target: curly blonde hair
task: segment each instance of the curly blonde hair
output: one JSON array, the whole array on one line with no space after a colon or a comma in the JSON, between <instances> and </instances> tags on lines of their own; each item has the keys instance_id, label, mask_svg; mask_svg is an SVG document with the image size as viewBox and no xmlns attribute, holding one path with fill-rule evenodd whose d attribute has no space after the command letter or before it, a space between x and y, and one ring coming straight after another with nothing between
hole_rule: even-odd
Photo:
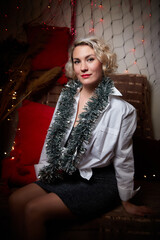
<instances>
[{"instance_id":1,"label":"curly blonde hair","mask_svg":"<svg viewBox=\"0 0 160 240\"><path fill-rule=\"evenodd\" d=\"M114 72L114 71L117 67L117 62L116 64L117 59L116 54L111 52L111 51L108 45L106 44L101 40L97 38L92 36L93 37L89 37L78 40L75 41L71 47L69 51L69 57L68 61L65 66L65 73L67 77L73 79L77 79L77 78L74 71L73 62L73 53L74 49L78 46L82 46L86 45L92 48L94 51L98 60L102 63L102 67L103 75L106 76L110 73Z\"/></svg>"}]
</instances>

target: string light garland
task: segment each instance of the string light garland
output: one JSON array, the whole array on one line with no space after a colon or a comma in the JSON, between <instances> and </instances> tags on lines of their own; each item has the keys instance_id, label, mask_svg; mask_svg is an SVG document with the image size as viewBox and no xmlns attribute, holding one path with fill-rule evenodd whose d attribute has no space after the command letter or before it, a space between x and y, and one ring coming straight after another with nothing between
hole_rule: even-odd
<instances>
[{"instance_id":1,"label":"string light garland","mask_svg":"<svg viewBox=\"0 0 160 240\"><path fill-rule=\"evenodd\" d=\"M71 34L73 37L74 40L76 33L76 29L75 31L76 23L75 25L76 21L76 0L71 0Z\"/></svg>"},{"instance_id":2,"label":"string light garland","mask_svg":"<svg viewBox=\"0 0 160 240\"><path fill-rule=\"evenodd\" d=\"M91 17L91 26L89 30L89 34L94 34L95 32L95 24L94 13L95 9L97 6L97 5L96 1L90 0ZM128 65L124 71L125 73L129 73L129 69L131 66L132 65L136 65L137 63L137 58L135 58L135 59L129 66ZM101 14L103 10L104 9L102 1L101 0L98 6L99 10L100 8ZM129 1L130 8L130 12L134 11L133 10L133 6L132 1ZM102 16L99 20L100 23L103 23L104 22L103 13ZM144 25L143 23L140 27L140 30L144 30ZM130 50L132 51L131 52L135 53L136 51L136 49L134 48ZM144 44L145 42L145 40L143 39L141 39L141 43ZM127 54L125 54L125 58L124 59L126 58ZM120 4L120 7L122 7L122 4Z\"/></svg>"},{"instance_id":3,"label":"string light garland","mask_svg":"<svg viewBox=\"0 0 160 240\"><path fill-rule=\"evenodd\" d=\"M93 13L93 9L94 3L93 5L93 0L90 0L91 10L91 26L89 30L89 33L92 34L94 33L94 22Z\"/></svg>"},{"instance_id":4,"label":"string light garland","mask_svg":"<svg viewBox=\"0 0 160 240\"><path fill-rule=\"evenodd\" d=\"M103 38L112 45L114 50L118 52L124 52L123 57L119 57L118 62L119 66L118 71L121 72L142 74L147 75L148 79L153 78L152 73L153 74L147 66L151 65L151 61L148 57L148 50L147 46L148 42L145 38L149 36L146 32L151 24L152 18L151 20L152 12L151 3L148 4L141 1L140 3L135 3L131 0L127 2L120 1L119 3L113 3L110 1L92 1L90 0L89 4L90 4L91 15L90 20L90 26L88 30L88 34L95 34ZM129 53L133 47L134 45L134 57L130 56ZM126 33L128 29L133 33L130 33L130 37L126 39ZM119 30L118 25L121 27L121 21L122 23L122 28L121 32L117 33ZM114 31L114 27L117 20L117 29L118 31ZM83 27L87 26L87 18L85 23L84 21ZM123 39L123 41L116 41L116 38ZM126 21L127 18L132 18L132 21ZM131 46L130 51L128 48L128 44L132 45ZM143 67L143 61L148 63ZM117 10L117 16L115 13L111 13ZM136 28L136 24L140 23L140 25ZM138 4L140 7L141 11L138 10ZM126 6L129 8L127 12ZM82 15L84 9L82 7ZM132 59L132 61L128 61L128 59ZM136 9L139 13L136 14ZM128 11L131 15L129 17ZM139 42L138 40L137 36L139 36ZM141 51L143 55L140 56ZM127 44L127 50L125 49ZM145 9L143 8L145 4ZM97 19L99 15L99 20ZM150 16L150 19L147 17ZM153 72L156 73L156 70ZM78 35L78 28L77 33Z\"/></svg>"},{"instance_id":5,"label":"string light garland","mask_svg":"<svg viewBox=\"0 0 160 240\"><path fill-rule=\"evenodd\" d=\"M138 32L135 28L136 17L130 24L135 34L131 35L130 42L134 42L133 43L137 49L138 46L138 52L139 54L140 44L142 44L142 52L144 48L144 55L138 58L135 56L135 60L129 63L126 61L126 57L129 58L129 50L127 53L123 45L114 46L114 44L116 37L121 38L120 34L121 34L125 44L129 43L129 39L125 40L125 31L129 25L123 24L123 32L119 34L113 32L113 27L117 20L124 22L124 20L127 16L131 17L128 15L123 10L125 4L127 8L128 6L128 11L132 17L136 11L136 3L131 0L125 2L121 1L112 3L111 1L95 0L88 0L90 4L90 9L91 13L90 20L90 26L88 30L88 34L94 34L99 35L101 29L103 39L109 34L105 34L111 29L112 32L109 39L107 36L106 40L110 42L113 46L114 50L117 51L122 47L124 54L122 58L119 58L120 71L132 73L132 69L138 73L147 75L149 79L153 77L153 73L150 73L148 68L141 68L138 64L144 60L147 62L151 59L147 59L146 54L147 47L146 46L145 32L146 30L145 25L147 28L149 23L150 24L152 16L152 1L145 2L146 11L147 15L145 16L144 12L145 12L143 1L141 3L137 3L141 6L141 12L139 12L139 19L141 22L140 28L139 30L142 31L143 38L139 40L139 45L134 39ZM46 9L42 12L41 17L46 19L42 20L43 24L54 24L54 21L57 16L57 14L61 14L65 23L65 13L63 9L63 5L67 4L65 0L60 0L56 1L52 0L48 0L48 4ZM73 38L77 37L78 35L75 24L76 14L76 0L70 0L70 3L72 19L70 23L71 31ZM5 11L2 15L2 19L4 23L1 31L8 33L10 31L8 19L10 19L9 12ZM19 13L20 14L24 7L24 1L20 0L15 1L15 7L17 10L17 17ZM116 8L118 15L121 11L123 15L118 19L116 19L116 15L112 20L112 11ZM111 17L111 21L110 26L108 20L109 16ZM99 16L99 20L96 20L97 16L97 12ZM156 84L156 79L153 83ZM157 71L154 69L154 73ZM58 10L61 9L61 12ZM134 69L135 64L136 68ZM136 51L135 55L137 55ZM99 14L98 10L99 8ZM101 24L101 26L98 25Z\"/></svg>"},{"instance_id":6,"label":"string light garland","mask_svg":"<svg viewBox=\"0 0 160 240\"><path fill-rule=\"evenodd\" d=\"M122 8L122 7L127 6L127 2L119 1L116 6L116 2L113 5L111 1L95 0L90 0L91 18L90 27L88 31L89 34L97 34L97 29L100 22L102 31L102 36L105 40L105 33L109 27L107 29L105 25L109 23L106 20L108 16L112 16L112 10L117 8L118 15ZM145 54L145 49L144 50L144 55L140 57L135 57L132 62L128 63L126 60L127 55L129 59L129 50L127 53L123 45L118 46L114 46L114 42L113 44L113 48L118 50L122 46L124 54L123 58L118 59L120 63L119 65L121 70L123 68L120 66L126 66L123 72L129 72L136 64L137 73L143 74L144 73L151 78L153 73L149 72L148 68L141 68L138 64L144 60L148 62L148 60ZM45 24L53 24L56 13L59 14L58 8L62 8L66 1L62 0L55 1L53 0L48 0L47 10L46 8L41 15L49 14L47 19L42 21L44 25ZM71 11L72 13L71 28L71 32L73 37L77 36L75 25L76 11L76 0L70 0ZM145 20L152 21L148 19L144 19L144 6L142 2L138 4L141 6L140 19L142 23L140 26L140 30L144 32L146 23ZM4 31L8 32L8 20L10 17L9 12L5 11L2 16L5 20L4 28L0 28ZM18 11L17 10L17 15L23 10L24 6L24 1L20 0L15 1L15 7ZM133 9L137 6L132 0L128 0L128 5L128 9L131 15L137 10ZM151 0L145 3L147 11L148 11L147 15L151 20L152 14L152 6ZM133 44L140 49L140 47L134 40L135 35L139 32L134 30L134 35L130 37L133 39ZM98 8L102 16L100 17L98 23L95 19ZM146 41L144 36L139 42L141 42L143 48L146 48ZM114 34L113 31L109 40L110 42L114 41ZM118 19L123 22L126 17L125 12L122 17ZM111 19L111 30L116 21ZM129 25L123 25L123 30L125 31ZM136 18L130 25L130 26L134 27ZM128 40L126 41L124 37L122 31L122 36L125 44ZM64 11L62 11L62 15L64 18ZM121 35L116 34L118 38ZM135 50L135 56L137 54ZM153 82L156 84L156 81ZM156 72L156 68L155 70L154 72ZM141 34L144 35L144 33ZM106 13L107 10L107 15Z\"/></svg>"}]
</instances>

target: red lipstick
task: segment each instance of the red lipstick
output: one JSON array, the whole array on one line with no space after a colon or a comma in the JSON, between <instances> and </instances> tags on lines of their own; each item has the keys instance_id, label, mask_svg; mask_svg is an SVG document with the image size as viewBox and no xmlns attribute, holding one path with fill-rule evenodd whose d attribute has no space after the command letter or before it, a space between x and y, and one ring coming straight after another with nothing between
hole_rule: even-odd
<instances>
[{"instance_id":1,"label":"red lipstick","mask_svg":"<svg viewBox=\"0 0 160 240\"><path fill-rule=\"evenodd\" d=\"M91 76L91 74L82 74L81 77L83 78L87 78Z\"/></svg>"}]
</instances>

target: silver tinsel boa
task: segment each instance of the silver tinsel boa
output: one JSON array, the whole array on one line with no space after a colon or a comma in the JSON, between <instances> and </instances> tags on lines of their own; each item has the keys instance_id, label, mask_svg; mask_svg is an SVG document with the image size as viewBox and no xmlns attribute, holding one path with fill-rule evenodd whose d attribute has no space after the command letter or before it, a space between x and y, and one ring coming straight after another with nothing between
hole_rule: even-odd
<instances>
[{"instance_id":1,"label":"silver tinsel boa","mask_svg":"<svg viewBox=\"0 0 160 240\"><path fill-rule=\"evenodd\" d=\"M46 150L48 157L48 165L42 168L39 174L40 179L45 182L52 183L56 179L63 179L64 172L71 175L77 170L76 166L77 166L82 156L86 150L83 145L84 141L87 144L89 141L97 120L101 114L108 104L108 97L112 90L114 85L111 79L108 77L102 79L98 86L95 90L95 94L89 100L85 107L83 112L79 115L79 120L77 126L72 129L71 135L69 138L66 146L64 146L64 138L67 132L70 128L72 123L71 122L75 109L75 95L77 91L81 86L81 83L77 80L72 80L68 82L66 86L62 91L61 96L56 114L54 123L51 125L48 131L46 143Z\"/></svg>"}]
</instances>

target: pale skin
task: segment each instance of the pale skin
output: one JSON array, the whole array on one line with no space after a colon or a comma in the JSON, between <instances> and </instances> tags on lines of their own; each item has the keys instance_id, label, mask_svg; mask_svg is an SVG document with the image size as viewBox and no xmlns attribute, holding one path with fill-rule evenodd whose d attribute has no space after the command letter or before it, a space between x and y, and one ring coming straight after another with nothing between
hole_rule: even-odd
<instances>
[{"instance_id":1,"label":"pale skin","mask_svg":"<svg viewBox=\"0 0 160 240\"><path fill-rule=\"evenodd\" d=\"M52 193L48 193L36 184L32 183L19 189L12 194L9 200L10 210L11 208L12 224L15 239L38 240L44 240L46 236L45 222L50 219L56 220L57 219L74 219L75 217L62 201L56 194ZM82 85L76 118L75 121L74 126L76 126L78 122L78 115L82 112L85 105L89 99L93 94L95 89L100 81L102 77L102 64L97 58L94 51L91 47L87 46L77 46L73 52L73 67L77 78L81 81ZM142 216L146 215L151 214L151 210L144 206L137 206L127 201L126 202L122 201L122 204L125 210L130 214ZM53 237L54 240L54 234Z\"/></svg>"}]
</instances>

